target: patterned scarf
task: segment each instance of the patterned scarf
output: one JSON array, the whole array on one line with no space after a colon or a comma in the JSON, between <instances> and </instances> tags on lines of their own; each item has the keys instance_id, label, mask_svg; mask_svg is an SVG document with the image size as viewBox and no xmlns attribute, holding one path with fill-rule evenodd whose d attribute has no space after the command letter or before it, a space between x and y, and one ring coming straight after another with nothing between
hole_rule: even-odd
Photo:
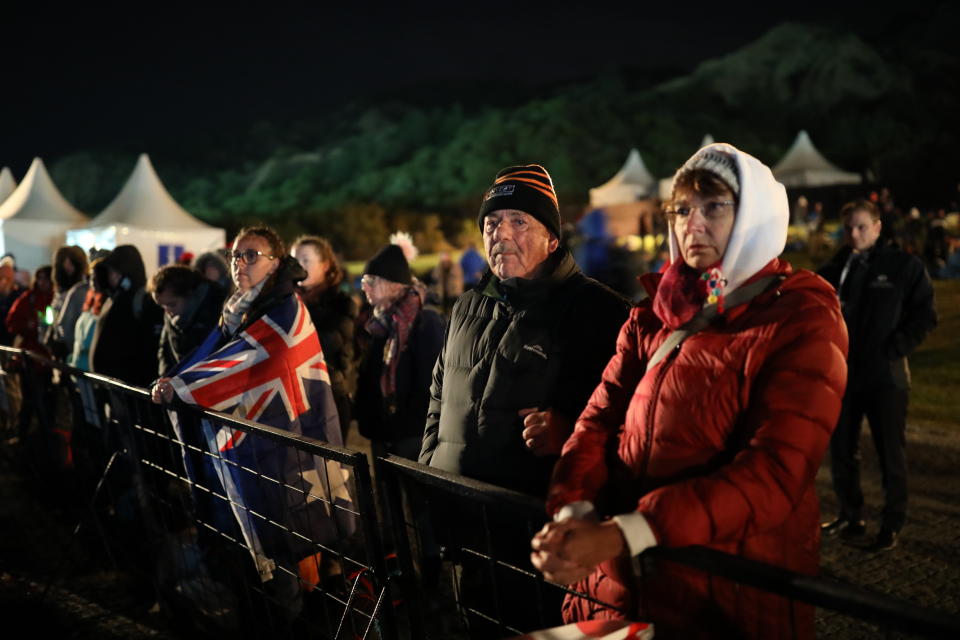
<instances>
[{"instance_id":1,"label":"patterned scarf","mask_svg":"<svg viewBox=\"0 0 960 640\"><path fill-rule=\"evenodd\" d=\"M415 286L409 286L393 304L385 308L375 308L373 314L364 327L373 336L387 338L383 353L383 367L380 380L381 393L386 401L396 393L396 376L400 354L405 351L413 323L421 310L423 302L421 295Z\"/></svg>"},{"instance_id":2,"label":"patterned scarf","mask_svg":"<svg viewBox=\"0 0 960 640\"><path fill-rule=\"evenodd\" d=\"M656 292L653 309L656 316L670 329L676 330L690 320L704 305L707 299L707 283L701 279L701 272L686 265L682 257L678 257L665 272Z\"/></svg>"},{"instance_id":3,"label":"patterned scarf","mask_svg":"<svg viewBox=\"0 0 960 640\"><path fill-rule=\"evenodd\" d=\"M222 323L228 336L234 334L240 325L244 316L260 293L267 279L265 277L260 283L245 292L237 289L224 304L222 315Z\"/></svg>"}]
</instances>

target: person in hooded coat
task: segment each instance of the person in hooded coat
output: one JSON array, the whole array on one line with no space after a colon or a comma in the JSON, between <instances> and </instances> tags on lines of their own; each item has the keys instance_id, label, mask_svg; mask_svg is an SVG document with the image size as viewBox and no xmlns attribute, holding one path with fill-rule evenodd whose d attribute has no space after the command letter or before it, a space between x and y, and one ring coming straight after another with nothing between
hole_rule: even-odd
<instances>
[{"instance_id":1,"label":"person in hooded coat","mask_svg":"<svg viewBox=\"0 0 960 640\"><path fill-rule=\"evenodd\" d=\"M145 290L146 280L144 264L137 248L132 245L122 245L115 248L102 262L107 275L107 298L98 317L89 353L89 359L92 372L113 377L132 385L147 387L157 376L157 353L160 333L163 325L163 312Z\"/></svg>"},{"instance_id":2,"label":"person in hooded coat","mask_svg":"<svg viewBox=\"0 0 960 640\"><path fill-rule=\"evenodd\" d=\"M846 382L847 334L832 286L810 271L794 269L778 257L786 244L789 209L785 191L765 165L728 144L712 144L700 150L678 170L669 214L672 263L664 274L647 274L640 279L649 297L635 308L621 330L616 352L564 447L549 489L547 510L555 518L532 540L532 562L548 577L622 609L628 618L642 617L654 623L657 637L813 638L814 607L672 564L660 563L654 575L634 573L632 559L651 546L676 548L698 545L805 574L816 574L819 564L819 510L814 480L838 416ZM568 594L562 611L568 622L625 615Z\"/></svg>"},{"instance_id":3,"label":"person in hooded coat","mask_svg":"<svg viewBox=\"0 0 960 640\"><path fill-rule=\"evenodd\" d=\"M87 278L88 263L86 253L79 246L60 246L54 256L53 273L54 294L51 306L53 310L53 322L47 331L44 340L45 344L53 356L59 360L65 360L72 351L75 325L82 309L89 286Z\"/></svg>"}]
</instances>

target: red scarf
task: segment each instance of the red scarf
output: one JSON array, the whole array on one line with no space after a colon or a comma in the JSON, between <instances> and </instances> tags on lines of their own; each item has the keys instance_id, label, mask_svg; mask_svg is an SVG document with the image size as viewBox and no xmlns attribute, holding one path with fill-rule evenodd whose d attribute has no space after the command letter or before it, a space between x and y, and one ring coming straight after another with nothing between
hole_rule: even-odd
<instances>
[{"instance_id":1,"label":"red scarf","mask_svg":"<svg viewBox=\"0 0 960 640\"><path fill-rule=\"evenodd\" d=\"M675 330L691 320L696 313L702 309L707 297L707 283L701 279L702 272L687 266L681 257L678 257L664 273L657 289L653 307L654 314L670 329ZM720 262L710 267L719 266Z\"/></svg>"},{"instance_id":2,"label":"red scarf","mask_svg":"<svg viewBox=\"0 0 960 640\"><path fill-rule=\"evenodd\" d=\"M382 311L376 310L366 324L365 329L374 336L387 338L383 353L383 367L380 380L381 392L384 399L390 398L396 392L396 376L400 354L405 351L412 326L422 307L422 299L416 287L410 286L393 305Z\"/></svg>"}]
</instances>

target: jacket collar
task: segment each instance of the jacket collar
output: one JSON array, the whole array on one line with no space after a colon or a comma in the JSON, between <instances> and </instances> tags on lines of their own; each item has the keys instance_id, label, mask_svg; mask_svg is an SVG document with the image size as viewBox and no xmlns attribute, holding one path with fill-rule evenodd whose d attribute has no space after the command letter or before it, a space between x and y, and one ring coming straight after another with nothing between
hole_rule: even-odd
<instances>
[{"instance_id":1,"label":"jacket collar","mask_svg":"<svg viewBox=\"0 0 960 640\"><path fill-rule=\"evenodd\" d=\"M580 273L580 269L570 253L564 247L560 247L547 258L543 275L535 279L513 278L501 280L489 269L478 285L478 290L484 295L505 303L518 309L530 307L545 299L554 289L574 275Z\"/></svg>"}]
</instances>

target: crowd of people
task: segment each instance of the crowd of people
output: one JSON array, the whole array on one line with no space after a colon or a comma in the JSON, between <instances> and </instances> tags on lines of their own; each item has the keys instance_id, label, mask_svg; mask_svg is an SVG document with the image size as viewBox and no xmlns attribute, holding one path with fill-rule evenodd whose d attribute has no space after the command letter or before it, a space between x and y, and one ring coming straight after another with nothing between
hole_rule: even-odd
<instances>
[{"instance_id":1,"label":"crowd of people","mask_svg":"<svg viewBox=\"0 0 960 640\"><path fill-rule=\"evenodd\" d=\"M782 258L792 213L785 190L761 161L727 144L702 148L679 169L665 213L669 247L660 271L642 275L638 304L584 274L565 246L556 191L546 167L534 164L503 168L485 192L477 219L484 252L470 246L458 262L446 253L430 274L418 279L402 246L389 243L365 263L357 299L329 241L318 236L301 236L288 247L271 228L242 229L225 255L205 254L189 265L166 265L148 279L138 250L128 244L88 260L77 247L63 247L23 292L14 289L12 266L0 262L0 310L7 308L4 340L150 390L158 404L176 399L341 444L354 420L376 455L395 454L443 470L546 499L551 522L533 538L501 540L505 557L617 608L601 608L592 600L569 595L554 613L567 621L626 615L652 617L659 637L813 637L813 607L669 566L640 582L634 560L648 547L701 545L810 575L817 572L821 535L865 536L857 451L861 420L866 414L880 455L886 503L873 551L893 548L906 519L905 421L909 380L906 359L936 325L932 286L923 261L885 241L881 207L865 199L842 208L846 245L816 273L795 269ZM828 449L841 512L821 526L814 477ZM266 581L277 563L296 563L296 550L276 550L263 531L254 557ZM256 459L258 451L243 452L241 435L228 431L195 436L206 445ZM463 567L460 594L482 599L485 571ZM50 305L49 326L37 325ZM326 534L350 529L341 522Z\"/></svg>"}]
</instances>

